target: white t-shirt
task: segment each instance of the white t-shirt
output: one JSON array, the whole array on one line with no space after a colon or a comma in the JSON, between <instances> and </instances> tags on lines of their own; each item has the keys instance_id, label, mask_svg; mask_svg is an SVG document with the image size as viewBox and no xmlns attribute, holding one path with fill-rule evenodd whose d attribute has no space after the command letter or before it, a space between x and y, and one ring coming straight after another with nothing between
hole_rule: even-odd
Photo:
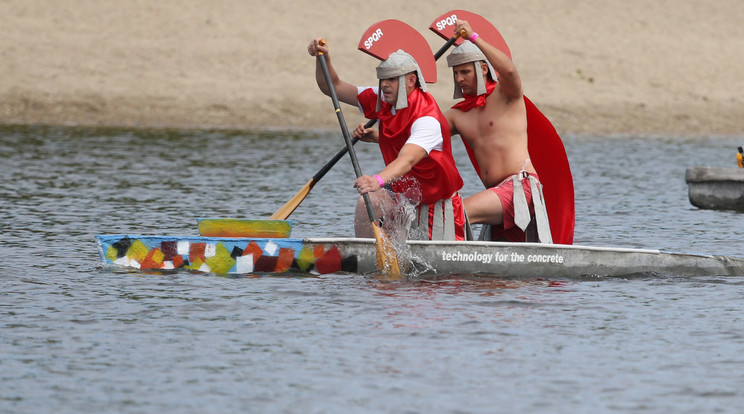
<instances>
[{"instance_id":1,"label":"white t-shirt","mask_svg":"<svg viewBox=\"0 0 744 414\"><path fill-rule=\"evenodd\" d=\"M441 151L443 148L443 139L440 124L436 118L429 116L418 118L411 126L411 134L405 144L414 144L419 146L426 150L427 154L434 150ZM367 89L371 89L368 87L358 87L358 94ZM375 94L379 95L379 87L372 87ZM361 113L364 114L360 104L359 108ZM393 116L396 112L394 107L392 109Z\"/></svg>"}]
</instances>

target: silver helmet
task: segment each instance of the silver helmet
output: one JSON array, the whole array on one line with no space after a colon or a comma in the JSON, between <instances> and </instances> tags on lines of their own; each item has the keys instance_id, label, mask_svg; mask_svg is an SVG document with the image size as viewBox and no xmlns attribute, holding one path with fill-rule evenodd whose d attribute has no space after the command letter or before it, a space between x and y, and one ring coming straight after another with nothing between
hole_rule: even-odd
<instances>
[{"instance_id":1,"label":"silver helmet","mask_svg":"<svg viewBox=\"0 0 744 414\"><path fill-rule=\"evenodd\" d=\"M488 66L492 79L497 80L497 75L495 70L483 53L476 45L469 41L465 40L450 53L447 57L448 68L468 63L473 62L475 67L477 82L477 96L486 93L486 87L482 76L480 76L480 62L485 62ZM453 98L458 99L463 97L461 88L455 82Z\"/></svg>"},{"instance_id":2,"label":"silver helmet","mask_svg":"<svg viewBox=\"0 0 744 414\"><path fill-rule=\"evenodd\" d=\"M396 110L402 109L408 107L407 99L407 95L405 87L405 75L412 72L416 72L422 91L427 92L426 84L419 66L415 59L411 55L400 49L391 54L388 58L380 63L376 68L377 78L380 80L398 77L399 81L399 87L397 101L395 107ZM378 97L377 110L380 110L381 99L382 98Z\"/></svg>"}]
</instances>

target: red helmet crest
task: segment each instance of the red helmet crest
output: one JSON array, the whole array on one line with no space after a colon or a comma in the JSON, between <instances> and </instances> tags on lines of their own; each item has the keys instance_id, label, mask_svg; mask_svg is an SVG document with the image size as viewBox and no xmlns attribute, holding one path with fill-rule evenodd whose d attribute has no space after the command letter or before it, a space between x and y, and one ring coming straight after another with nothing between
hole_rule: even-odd
<instances>
[{"instance_id":1,"label":"red helmet crest","mask_svg":"<svg viewBox=\"0 0 744 414\"><path fill-rule=\"evenodd\" d=\"M427 41L420 33L409 25L399 20L391 19L378 22L370 26L363 34L358 45L358 49L376 58L384 61L393 53L400 49L411 55L419 66L426 83L435 83L437 79L437 69L433 54Z\"/></svg>"},{"instance_id":2,"label":"red helmet crest","mask_svg":"<svg viewBox=\"0 0 744 414\"><path fill-rule=\"evenodd\" d=\"M458 19L467 21L475 32L486 41L499 49L511 58L510 50L503 37L493 25L481 16L474 13L462 10L452 10L438 17L428 28L445 39L450 39L454 34L455 23ZM454 44L460 45L463 41L463 38L458 38Z\"/></svg>"}]
</instances>

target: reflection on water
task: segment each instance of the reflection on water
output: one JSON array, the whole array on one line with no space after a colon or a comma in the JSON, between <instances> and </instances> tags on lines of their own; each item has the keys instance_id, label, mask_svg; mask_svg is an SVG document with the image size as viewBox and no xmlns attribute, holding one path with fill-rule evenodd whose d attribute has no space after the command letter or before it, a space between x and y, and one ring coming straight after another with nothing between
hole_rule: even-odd
<instances>
[{"instance_id":1,"label":"reflection on water","mask_svg":"<svg viewBox=\"0 0 744 414\"><path fill-rule=\"evenodd\" d=\"M0 412L493 412L494 407L510 412L733 412L744 403L744 382L735 368L744 362L741 323L744 278L526 279L481 279L452 277L445 280L390 283L355 275L329 275L321 277L223 277L186 273L154 274L99 269L93 236L100 233L197 234L197 217L267 218L288 200L344 145L340 134L317 132L184 131L25 127L11 127L0 130L0 250L4 272L0 282ZM735 151L744 138L566 137L565 142L576 183L576 243L744 255L744 221L740 213L699 210L689 204L683 170L692 165L735 166ZM345 158L322 179L292 216L295 236L352 236L355 199L352 164ZM356 147L362 170L373 173L382 168L378 149L360 142ZM461 145L455 142L456 157L466 181L465 196L481 189Z\"/></svg>"}]
</instances>

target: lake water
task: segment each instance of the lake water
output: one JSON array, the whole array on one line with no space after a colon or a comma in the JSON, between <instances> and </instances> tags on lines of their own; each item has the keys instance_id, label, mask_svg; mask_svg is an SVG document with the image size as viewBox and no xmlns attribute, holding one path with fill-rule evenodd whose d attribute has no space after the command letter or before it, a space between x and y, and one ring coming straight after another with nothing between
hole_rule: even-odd
<instances>
[{"instance_id":1,"label":"lake water","mask_svg":"<svg viewBox=\"0 0 744 414\"><path fill-rule=\"evenodd\" d=\"M744 277L561 279L379 283L359 275L326 275L322 277L223 277L183 272L165 276L100 269L93 236L104 233L197 235L197 217L266 218L294 195L343 144L340 134L324 132L247 132L89 129L34 127L0 128L0 256L4 262L0 285L0 412L235 413L735 413L744 405ZM701 210L690 205L683 173L689 165L732 166L744 138L706 137L695 138L566 136L564 140L576 183L576 244L646 248L744 256L744 214ZM351 236L354 203L353 170L345 157L316 187L293 215L295 236ZM360 142L356 148L364 172L379 172L381 160L375 147ZM453 144L466 181L465 196L480 189L459 141Z\"/></svg>"}]
</instances>

